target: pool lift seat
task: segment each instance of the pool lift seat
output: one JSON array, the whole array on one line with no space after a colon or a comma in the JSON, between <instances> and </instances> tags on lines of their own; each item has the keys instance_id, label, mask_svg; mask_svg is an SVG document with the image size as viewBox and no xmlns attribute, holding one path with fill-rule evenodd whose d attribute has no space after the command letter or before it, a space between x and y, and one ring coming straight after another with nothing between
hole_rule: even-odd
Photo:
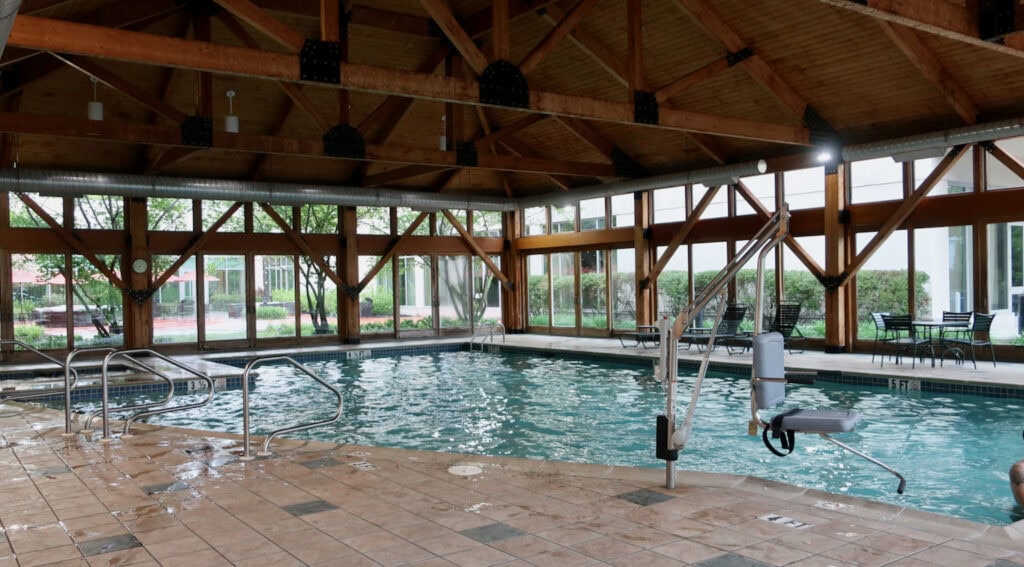
<instances>
[{"instance_id":1,"label":"pool lift seat","mask_svg":"<svg viewBox=\"0 0 1024 567\"><path fill-rule=\"evenodd\" d=\"M906 484L904 477L897 471L874 458L833 438L831 434L853 431L861 419L861 414L852 410L812 409L793 409L777 415L766 421L760 418L759 411L771 408L783 402L786 397L786 382L784 364L784 344L782 335L775 331L758 335L753 340L753 359L752 426L763 426L762 438L766 446L777 456L784 457L793 451L795 443L795 433L816 433L826 440L890 472L899 479L897 494L903 494ZM777 450L770 438L779 439L783 450Z\"/></svg>"}]
</instances>

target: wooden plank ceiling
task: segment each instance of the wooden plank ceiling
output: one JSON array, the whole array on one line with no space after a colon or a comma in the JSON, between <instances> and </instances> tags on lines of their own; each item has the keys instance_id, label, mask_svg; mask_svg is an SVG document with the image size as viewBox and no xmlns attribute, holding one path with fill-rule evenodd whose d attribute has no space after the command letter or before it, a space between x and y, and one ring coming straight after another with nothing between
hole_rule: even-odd
<instances>
[{"instance_id":1,"label":"wooden plank ceiling","mask_svg":"<svg viewBox=\"0 0 1024 567\"><path fill-rule=\"evenodd\" d=\"M386 0L23 0L0 63L0 158L3 166L326 184L518 196L564 191L605 182L759 159L807 154L822 137L852 145L1024 115L1024 41L1012 30L994 41L981 41L972 2L921 0L851 2L847 0ZM337 84L309 76L300 54L309 39L335 42L340 63ZM196 117L210 119L213 131L196 142L181 132ZM241 124L238 134L223 131L229 91L236 93L229 105ZM103 122L87 120L87 103L95 97L105 108ZM326 156L324 137L330 131L340 136L340 155ZM511 101L489 99L489 86ZM516 100L517 83L530 87Z\"/></svg>"}]
</instances>

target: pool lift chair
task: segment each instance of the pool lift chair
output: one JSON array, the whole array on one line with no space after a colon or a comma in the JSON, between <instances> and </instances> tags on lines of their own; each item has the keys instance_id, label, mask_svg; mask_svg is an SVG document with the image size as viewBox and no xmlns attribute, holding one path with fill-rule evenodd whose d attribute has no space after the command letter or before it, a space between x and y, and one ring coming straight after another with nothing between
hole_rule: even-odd
<instances>
[{"instance_id":1,"label":"pool lift chair","mask_svg":"<svg viewBox=\"0 0 1024 567\"><path fill-rule=\"evenodd\" d=\"M657 417L656 457L666 461L666 488L675 488L675 461L688 442L696 407L715 337L714 331L723 318L725 302L724 287L748 261L760 250L758 257L754 325L751 406L751 420L748 425L748 433L755 436L759 427L764 427L763 439L776 455L784 456L792 451L795 432L817 433L828 441L881 467L895 475L900 481L897 492L903 494L906 481L901 474L877 460L833 438L829 434L853 430L861 415L851 410L790 410L766 422L759 417L758 411L776 405L785 399L784 344L782 333L762 333L764 262L766 256L787 237L789 217L788 206L784 202L774 216L734 257L688 307L682 310L672 326L666 318L659 322L662 334L660 353L656 376L664 385L667 395L666 414ZM689 322L716 295L722 295L715 321L694 382L690 403L682 426L676 427L675 402L678 378L678 350L670 346ZM788 452L777 451L768 440L768 434L784 436L784 447Z\"/></svg>"}]
</instances>

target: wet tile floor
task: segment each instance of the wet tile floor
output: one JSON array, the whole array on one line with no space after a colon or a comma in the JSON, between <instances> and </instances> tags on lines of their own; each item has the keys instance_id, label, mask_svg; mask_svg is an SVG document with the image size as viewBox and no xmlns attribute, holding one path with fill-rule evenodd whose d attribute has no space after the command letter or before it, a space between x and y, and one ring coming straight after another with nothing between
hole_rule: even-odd
<instances>
[{"instance_id":1,"label":"wet tile floor","mask_svg":"<svg viewBox=\"0 0 1024 567\"><path fill-rule=\"evenodd\" d=\"M323 443L274 441L274 456L246 462L237 458L240 441L229 436L139 425L135 436L103 443L81 434L63 438L63 413L5 404L0 411L0 566L158 565L199 567L220 565L445 566L679 566L726 567L779 566L976 566L1009 567L1024 565L1024 534L1018 526L987 526L741 476L680 472L677 489L665 490L663 470L478 457Z\"/></svg>"}]
</instances>

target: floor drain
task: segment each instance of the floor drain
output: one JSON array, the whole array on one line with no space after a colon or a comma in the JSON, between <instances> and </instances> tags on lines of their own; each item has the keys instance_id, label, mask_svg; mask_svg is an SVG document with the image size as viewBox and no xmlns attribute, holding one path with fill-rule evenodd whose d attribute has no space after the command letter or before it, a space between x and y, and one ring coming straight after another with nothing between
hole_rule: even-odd
<instances>
[{"instance_id":1,"label":"floor drain","mask_svg":"<svg viewBox=\"0 0 1024 567\"><path fill-rule=\"evenodd\" d=\"M472 476L480 474L484 471L481 467L473 465L456 465L448 468L447 472L454 475L463 476Z\"/></svg>"},{"instance_id":2,"label":"floor drain","mask_svg":"<svg viewBox=\"0 0 1024 567\"><path fill-rule=\"evenodd\" d=\"M351 466L360 470L368 471L371 470L377 470L378 467L369 462L363 461L356 462L350 463L350 467Z\"/></svg>"},{"instance_id":3,"label":"floor drain","mask_svg":"<svg viewBox=\"0 0 1024 567\"><path fill-rule=\"evenodd\" d=\"M845 505L841 503L837 502L829 501L818 501L817 506L824 509L833 510L837 510L845 507Z\"/></svg>"},{"instance_id":4,"label":"floor drain","mask_svg":"<svg viewBox=\"0 0 1024 567\"><path fill-rule=\"evenodd\" d=\"M354 451L347 454L348 457L360 458L364 458L372 455L372 453L367 451Z\"/></svg>"}]
</instances>

